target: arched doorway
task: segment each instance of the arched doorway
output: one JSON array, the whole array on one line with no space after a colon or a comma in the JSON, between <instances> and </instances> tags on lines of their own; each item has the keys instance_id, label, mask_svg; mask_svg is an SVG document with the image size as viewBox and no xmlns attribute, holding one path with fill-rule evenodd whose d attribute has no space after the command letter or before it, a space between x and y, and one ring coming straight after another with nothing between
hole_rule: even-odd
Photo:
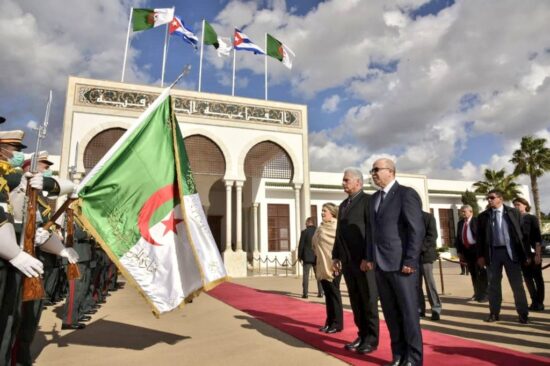
<instances>
[{"instance_id":1,"label":"arched doorway","mask_svg":"<svg viewBox=\"0 0 550 366\"><path fill-rule=\"evenodd\" d=\"M249 197L248 192L252 192L254 187L258 185L262 179L266 179L275 180L281 183L289 183L293 180L294 168L290 156L281 146L271 141L263 141L253 146L249 151L246 156L244 164L244 169L246 180L243 190L245 192L244 197ZM290 251L290 208L288 204L267 204L267 211L268 235L268 250L271 252L284 251ZM258 223L258 207L252 200L243 202L243 207L249 207L251 212L250 216L252 223L248 232L250 240L245 241L249 243L246 247L249 252L253 251L258 245L258 235L259 229L258 224L254 225L254 222Z\"/></svg>"},{"instance_id":2,"label":"arched doorway","mask_svg":"<svg viewBox=\"0 0 550 366\"><path fill-rule=\"evenodd\" d=\"M225 241L223 237L224 234L222 229L225 216L225 187L222 181L226 168L226 164L224 156L217 144L210 139L202 135L192 135L185 138L184 142L195 181L207 218L212 234L221 253L225 248Z\"/></svg>"}]
</instances>

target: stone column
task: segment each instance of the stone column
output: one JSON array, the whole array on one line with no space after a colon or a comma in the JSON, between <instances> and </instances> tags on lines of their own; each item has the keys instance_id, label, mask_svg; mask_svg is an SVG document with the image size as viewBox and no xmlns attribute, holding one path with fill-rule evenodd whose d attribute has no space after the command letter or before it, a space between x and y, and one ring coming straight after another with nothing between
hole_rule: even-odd
<instances>
[{"instance_id":1,"label":"stone column","mask_svg":"<svg viewBox=\"0 0 550 366\"><path fill-rule=\"evenodd\" d=\"M244 184L244 181L235 181L236 193L236 251L241 253L242 249L242 188Z\"/></svg>"},{"instance_id":2,"label":"stone column","mask_svg":"<svg viewBox=\"0 0 550 366\"><path fill-rule=\"evenodd\" d=\"M225 180L226 196L226 221L225 219L226 227L226 247L225 252L232 252L231 242L232 238L232 219L231 221L232 213L232 187L234 182L231 180Z\"/></svg>"},{"instance_id":3,"label":"stone column","mask_svg":"<svg viewBox=\"0 0 550 366\"><path fill-rule=\"evenodd\" d=\"M300 206L301 206L301 202L300 197L301 197L300 190L303 184L294 184L295 202L295 228L296 226L295 233L295 246L291 253L291 258L292 262L297 261L298 255L298 247L299 239L301 231L301 222L302 222ZM299 275L300 271L300 266L297 264L295 274Z\"/></svg>"},{"instance_id":4,"label":"stone column","mask_svg":"<svg viewBox=\"0 0 550 366\"><path fill-rule=\"evenodd\" d=\"M252 214L253 218L252 222L253 228L253 255L255 259L259 254L260 250L260 244L258 241L258 236L259 238L258 231L258 209L259 205L256 201L252 206Z\"/></svg>"}]
</instances>

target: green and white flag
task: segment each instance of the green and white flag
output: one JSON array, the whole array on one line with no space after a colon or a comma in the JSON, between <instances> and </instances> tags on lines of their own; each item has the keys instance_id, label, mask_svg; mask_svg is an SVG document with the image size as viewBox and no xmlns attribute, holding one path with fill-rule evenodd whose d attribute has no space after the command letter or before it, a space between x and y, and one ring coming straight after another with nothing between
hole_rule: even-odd
<instances>
[{"instance_id":1,"label":"green and white flag","mask_svg":"<svg viewBox=\"0 0 550 366\"><path fill-rule=\"evenodd\" d=\"M132 16L132 28L134 32L137 31L146 30L151 28L156 27L169 23L173 20L174 16L174 8L167 8L147 9L137 8L133 9Z\"/></svg>"},{"instance_id":2,"label":"green and white flag","mask_svg":"<svg viewBox=\"0 0 550 366\"><path fill-rule=\"evenodd\" d=\"M282 43L274 37L267 33L266 42L266 47L267 55L277 59L283 63L283 65L290 69L292 68L292 58L289 56L295 57L294 52L287 46Z\"/></svg>"},{"instance_id":3,"label":"green and white flag","mask_svg":"<svg viewBox=\"0 0 550 366\"><path fill-rule=\"evenodd\" d=\"M225 56L229 56L232 49L232 47L229 40L218 36L217 33L211 25L205 20L203 22L203 40L204 44L209 45L213 45L216 49L219 57Z\"/></svg>"},{"instance_id":4,"label":"green and white flag","mask_svg":"<svg viewBox=\"0 0 550 366\"><path fill-rule=\"evenodd\" d=\"M180 130L171 105L170 89L166 89L107 153L86 177L78 188L78 205L75 211L81 221L103 248L125 276L145 297L152 306L156 315L172 310L202 291L211 289L227 277L226 271L210 230L197 192Z\"/></svg>"}]
</instances>

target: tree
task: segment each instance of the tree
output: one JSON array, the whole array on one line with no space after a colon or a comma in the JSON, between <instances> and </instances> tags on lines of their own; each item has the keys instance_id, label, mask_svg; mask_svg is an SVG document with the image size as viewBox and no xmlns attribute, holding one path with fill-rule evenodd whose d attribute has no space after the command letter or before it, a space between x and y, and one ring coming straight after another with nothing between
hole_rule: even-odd
<instances>
[{"instance_id":1,"label":"tree","mask_svg":"<svg viewBox=\"0 0 550 366\"><path fill-rule=\"evenodd\" d=\"M521 141L520 149L516 150L509 161L515 164L514 175L529 175L531 187L537 217L541 220L540 203L540 197L538 185L538 178L544 175L545 172L550 170L550 148L545 147L546 139L542 138L535 138L532 136L524 136Z\"/></svg>"},{"instance_id":2,"label":"tree","mask_svg":"<svg viewBox=\"0 0 550 366\"><path fill-rule=\"evenodd\" d=\"M489 169L485 169L484 174L484 179L473 184L476 193L486 194L493 189L497 189L503 192L503 199L506 201L510 201L519 196L521 192L519 188L520 186L513 180L517 177L513 174L507 175L504 168L498 171Z\"/></svg>"},{"instance_id":3,"label":"tree","mask_svg":"<svg viewBox=\"0 0 550 366\"><path fill-rule=\"evenodd\" d=\"M468 191L470 190L466 190L461 196L461 200L464 206L465 205L470 205L472 208L474 216L476 216L479 214L480 208L478 204L476 194L473 192Z\"/></svg>"}]
</instances>

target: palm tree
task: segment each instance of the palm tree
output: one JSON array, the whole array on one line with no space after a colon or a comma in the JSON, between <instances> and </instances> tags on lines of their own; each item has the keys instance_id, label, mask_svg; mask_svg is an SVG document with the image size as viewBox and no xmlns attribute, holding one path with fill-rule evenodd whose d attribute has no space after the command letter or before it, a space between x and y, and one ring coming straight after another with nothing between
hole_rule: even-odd
<instances>
[{"instance_id":1,"label":"palm tree","mask_svg":"<svg viewBox=\"0 0 550 366\"><path fill-rule=\"evenodd\" d=\"M489 169L485 169L484 174L484 179L473 184L476 193L486 194L493 189L498 189L503 192L503 199L506 201L510 201L517 197L521 192L518 184L513 180L517 177L513 174L507 175L504 168L498 171Z\"/></svg>"},{"instance_id":2,"label":"palm tree","mask_svg":"<svg viewBox=\"0 0 550 366\"><path fill-rule=\"evenodd\" d=\"M540 221L541 217L540 208L540 197L538 185L538 178L542 176L545 172L550 170L550 148L545 147L546 139L542 138L535 138L532 136L524 136L521 141L521 148L513 152L513 157L509 160L515 165L514 174L519 175L529 175L536 214Z\"/></svg>"}]
</instances>

